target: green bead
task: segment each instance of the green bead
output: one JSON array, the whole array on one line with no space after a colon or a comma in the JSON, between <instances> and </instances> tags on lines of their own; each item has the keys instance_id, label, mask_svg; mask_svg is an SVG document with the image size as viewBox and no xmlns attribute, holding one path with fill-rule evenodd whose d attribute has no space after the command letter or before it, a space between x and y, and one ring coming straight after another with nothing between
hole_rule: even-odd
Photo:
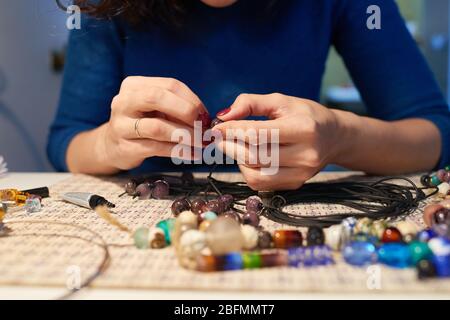
<instances>
[{"instance_id":1,"label":"green bead","mask_svg":"<svg viewBox=\"0 0 450 320\"><path fill-rule=\"evenodd\" d=\"M432 254L432 252L429 247L427 243L418 241L412 241L409 245L409 249L411 254L411 258L413 265L416 265L420 260L427 259L431 258Z\"/></svg>"},{"instance_id":2,"label":"green bead","mask_svg":"<svg viewBox=\"0 0 450 320\"><path fill-rule=\"evenodd\" d=\"M445 170L449 172L450 172L450 165L448 165L444 167L444 171Z\"/></svg>"},{"instance_id":3,"label":"green bead","mask_svg":"<svg viewBox=\"0 0 450 320\"><path fill-rule=\"evenodd\" d=\"M244 253L242 254L244 269L254 269L261 268L261 263L262 265L260 254L256 253Z\"/></svg>"},{"instance_id":4,"label":"green bead","mask_svg":"<svg viewBox=\"0 0 450 320\"><path fill-rule=\"evenodd\" d=\"M149 246L149 229L144 227L140 227L134 232L133 237L135 246L139 249L147 249Z\"/></svg>"},{"instance_id":5,"label":"green bead","mask_svg":"<svg viewBox=\"0 0 450 320\"><path fill-rule=\"evenodd\" d=\"M434 174L431 178L431 182L430 180L432 186L437 186L441 184L442 183L440 179L435 175Z\"/></svg>"},{"instance_id":6,"label":"green bead","mask_svg":"<svg viewBox=\"0 0 450 320\"><path fill-rule=\"evenodd\" d=\"M177 219L172 218L170 219L163 220L157 223L156 227L157 227L162 229L164 233L165 239L168 245L172 244L171 243L171 235L173 228L174 230L175 220Z\"/></svg>"}]
</instances>

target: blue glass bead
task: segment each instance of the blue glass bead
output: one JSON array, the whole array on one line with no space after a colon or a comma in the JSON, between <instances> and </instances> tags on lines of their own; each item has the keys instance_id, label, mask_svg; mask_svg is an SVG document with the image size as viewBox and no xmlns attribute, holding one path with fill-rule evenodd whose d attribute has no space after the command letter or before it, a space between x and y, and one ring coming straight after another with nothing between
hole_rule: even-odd
<instances>
[{"instance_id":1,"label":"blue glass bead","mask_svg":"<svg viewBox=\"0 0 450 320\"><path fill-rule=\"evenodd\" d=\"M358 233L353 236L352 235L352 240L358 242L369 242L375 244L376 244L379 242L378 238L372 235L365 233Z\"/></svg>"},{"instance_id":2,"label":"blue glass bead","mask_svg":"<svg viewBox=\"0 0 450 320\"><path fill-rule=\"evenodd\" d=\"M299 267L303 264L306 257L305 256L305 248L301 247L297 247L299 248L294 248L288 249L288 265L292 267Z\"/></svg>"},{"instance_id":3,"label":"blue glass bead","mask_svg":"<svg viewBox=\"0 0 450 320\"><path fill-rule=\"evenodd\" d=\"M241 253L237 252L233 252L235 253L230 253L224 256L224 264L223 269L226 270L238 270L243 269L244 265L243 263L243 259Z\"/></svg>"},{"instance_id":4,"label":"blue glass bead","mask_svg":"<svg viewBox=\"0 0 450 320\"><path fill-rule=\"evenodd\" d=\"M395 268L406 268L412 265L412 258L411 253L408 246L404 244L400 243L387 243L383 245L378 249L378 258L379 262Z\"/></svg>"},{"instance_id":5,"label":"blue glass bead","mask_svg":"<svg viewBox=\"0 0 450 320\"><path fill-rule=\"evenodd\" d=\"M417 235L417 240L423 242L427 242L431 239L437 236L437 234L431 229L427 229L420 231Z\"/></svg>"},{"instance_id":6,"label":"blue glass bead","mask_svg":"<svg viewBox=\"0 0 450 320\"><path fill-rule=\"evenodd\" d=\"M319 246L314 246L307 249L312 252L313 260L313 264L316 265L327 265L334 264L334 260L332 256L332 251L330 247L326 245L323 245Z\"/></svg>"},{"instance_id":7,"label":"blue glass bead","mask_svg":"<svg viewBox=\"0 0 450 320\"><path fill-rule=\"evenodd\" d=\"M438 256L434 255L432 259L433 263L435 267L437 276L440 277L450 277L450 255L444 256Z\"/></svg>"},{"instance_id":8,"label":"blue glass bead","mask_svg":"<svg viewBox=\"0 0 450 320\"><path fill-rule=\"evenodd\" d=\"M353 241L344 246L342 253L345 261L349 264L357 266L363 266L375 263L377 262L376 248L374 244L370 242L357 241Z\"/></svg>"},{"instance_id":9,"label":"blue glass bead","mask_svg":"<svg viewBox=\"0 0 450 320\"><path fill-rule=\"evenodd\" d=\"M330 247L325 245L320 246L316 246L304 247L292 248L288 250L288 262L289 266L295 267L299 267L303 266L307 267L311 266L326 265L333 264L332 251Z\"/></svg>"}]
</instances>

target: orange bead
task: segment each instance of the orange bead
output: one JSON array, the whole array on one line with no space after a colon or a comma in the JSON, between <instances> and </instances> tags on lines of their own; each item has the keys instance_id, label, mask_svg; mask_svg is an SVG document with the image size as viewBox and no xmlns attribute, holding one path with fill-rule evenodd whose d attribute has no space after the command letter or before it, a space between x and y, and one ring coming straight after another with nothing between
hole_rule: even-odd
<instances>
[{"instance_id":1,"label":"orange bead","mask_svg":"<svg viewBox=\"0 0 450 320\"><path fill-rule=\"evenodd\" d=\"M388 227L390 228L386 228L382 236L382 241L383 243L402 242L403 240L402 234L401 233L397 228L393 227Z\"/></svg>"},{"instance_id":2,"label":"orange bead","mask_svg":"<svg viewBox=\"0 0 450 320\"><path fill-rule=\"evenodd\" d=\"M273 237L274 247L276 248L283 249L302 246L303 238L303 237L300 231L296 230L276 230Z\"/></svg>"}]
</instances>

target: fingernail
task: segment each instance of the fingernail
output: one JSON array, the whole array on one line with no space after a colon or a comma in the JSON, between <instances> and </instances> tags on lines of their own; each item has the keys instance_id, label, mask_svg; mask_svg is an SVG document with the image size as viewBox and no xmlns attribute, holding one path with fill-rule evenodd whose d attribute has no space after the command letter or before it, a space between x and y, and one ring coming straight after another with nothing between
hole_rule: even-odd
<instances>
[{"instance_id":1,"label":"fingernail","mask_svg":"<svg viewBox=\"0 0 450 320\"><path fill-rule=\"evenodd\" d=\"M231 108L227 108L223 110L222 110L219 112L217 114L218 117L223 116L227 114L231 111Z\"/></svg>"}]
</instances>

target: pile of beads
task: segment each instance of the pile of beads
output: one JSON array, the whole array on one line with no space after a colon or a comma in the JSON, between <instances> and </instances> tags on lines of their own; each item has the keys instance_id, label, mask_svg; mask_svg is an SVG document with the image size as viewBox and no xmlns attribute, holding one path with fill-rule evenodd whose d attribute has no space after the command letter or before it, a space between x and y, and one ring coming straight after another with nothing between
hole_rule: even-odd
<instances>
[{"instance_id":1,"label":"pile of beads","mask_svg":"<svg viewBox=\"0 0 450 320\"><path fill-rule=\"evenodd\" d=\"M443 169L441 169L434 173L430 175L423 175L421 178L421 183L426 187L437 187L439 191L439 195L442 197L445 197L450 195L450 164Z\"/></svg>"}]
</instances>

